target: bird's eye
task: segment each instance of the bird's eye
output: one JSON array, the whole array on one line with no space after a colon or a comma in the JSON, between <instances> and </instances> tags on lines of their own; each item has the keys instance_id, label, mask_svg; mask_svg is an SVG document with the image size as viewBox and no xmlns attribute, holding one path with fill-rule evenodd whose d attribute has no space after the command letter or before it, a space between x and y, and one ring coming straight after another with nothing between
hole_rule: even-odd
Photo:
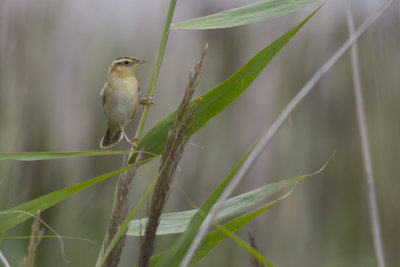
<instances>
[{"instance_id":1,"label":"bird's eye","mask_svg":"<svg viewBox=\"0 0 400 267\"><path fill-rule=\"evenodd\" d=\"M129 61L125 61L124 64L127 65L129 64Z\"/></svg>"}]
</instances>

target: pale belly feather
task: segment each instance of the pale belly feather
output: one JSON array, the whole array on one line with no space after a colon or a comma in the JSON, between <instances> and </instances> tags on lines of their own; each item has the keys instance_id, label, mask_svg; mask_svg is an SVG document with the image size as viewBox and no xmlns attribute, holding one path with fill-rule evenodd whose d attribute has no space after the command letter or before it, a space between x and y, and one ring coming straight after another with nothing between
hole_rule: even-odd
<instances>
[{"instance_id":1,"label":"pale belly feather","mask_svg":"<svg viewBox=\"0 0 400 267\"><path fill-rule=\"evenodd\" d=\"M130 90L124 89L117 89L109 87L104 93L108 95L107 96L104 105L104 109L107 117L109 121L109 123L119 125L117 126L123 127L127 125L130 121L133 113L137 105L138 100L138 96L137 89L133 85ZM117 88L121 88L119 85Z\"/></svg>"}]
</instances>

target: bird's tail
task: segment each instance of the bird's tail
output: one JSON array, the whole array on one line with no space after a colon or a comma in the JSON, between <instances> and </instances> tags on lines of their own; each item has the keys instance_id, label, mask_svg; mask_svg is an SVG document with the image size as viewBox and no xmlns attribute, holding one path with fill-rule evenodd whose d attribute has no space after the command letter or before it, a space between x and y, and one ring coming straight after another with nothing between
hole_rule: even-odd
<instances>
[{"instance_id":1,"label":"bird's tail","mask_svg":"<svg viewBox=\"0 0 400 267\"><path fill-rule=\"evenodd\" d=\"M109 126L103 138L100 143L100 147L103 149L106 149L111 147L117 144L123 137L123 133L122 128L111 129Z\"/></svg>"}]
</instances>

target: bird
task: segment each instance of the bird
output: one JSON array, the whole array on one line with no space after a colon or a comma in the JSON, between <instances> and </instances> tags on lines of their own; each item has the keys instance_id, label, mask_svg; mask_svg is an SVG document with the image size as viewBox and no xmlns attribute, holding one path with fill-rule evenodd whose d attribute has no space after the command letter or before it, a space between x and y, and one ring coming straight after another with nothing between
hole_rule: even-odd
<instances>
[{"instance_id":1,"label":"bird","mask_svg":"<svg viewBox=\"0 0 400 267\"><path fill-rule=\"evenodd\" d=\"M100 148L105 149L110 148L120 142L123 137L132 145L134 146L135 139L131 140L127 137L124 128L130 121L134 119L141 105L153 104L151 97L138 100L141 90L140 86L134 74L135 74L136 69L140 64L145 63L145 60L141 60L134 57L120 57L112 62L109 68L107 81L99 94L102 96L104 112L108 123L106 132L100 143Z\"/></svg>"}]
</instances>

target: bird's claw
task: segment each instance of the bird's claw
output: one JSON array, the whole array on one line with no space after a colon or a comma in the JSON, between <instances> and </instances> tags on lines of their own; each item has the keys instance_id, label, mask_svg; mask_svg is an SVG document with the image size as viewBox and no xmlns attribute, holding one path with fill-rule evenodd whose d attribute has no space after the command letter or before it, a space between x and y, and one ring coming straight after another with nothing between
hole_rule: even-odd
<instances>
[{"instance_id":1,"label":"bird's claw","mask_svg":"<svg viewBox=\"0 0 400 267\"><path fill-rule=\"evenodd\" d=\"M139 104L144 105L154 105L154 103L152 99L152 96L154 95L149 96L151 97L145 97L140 99Z\"/></svg>"}]
</instances>

